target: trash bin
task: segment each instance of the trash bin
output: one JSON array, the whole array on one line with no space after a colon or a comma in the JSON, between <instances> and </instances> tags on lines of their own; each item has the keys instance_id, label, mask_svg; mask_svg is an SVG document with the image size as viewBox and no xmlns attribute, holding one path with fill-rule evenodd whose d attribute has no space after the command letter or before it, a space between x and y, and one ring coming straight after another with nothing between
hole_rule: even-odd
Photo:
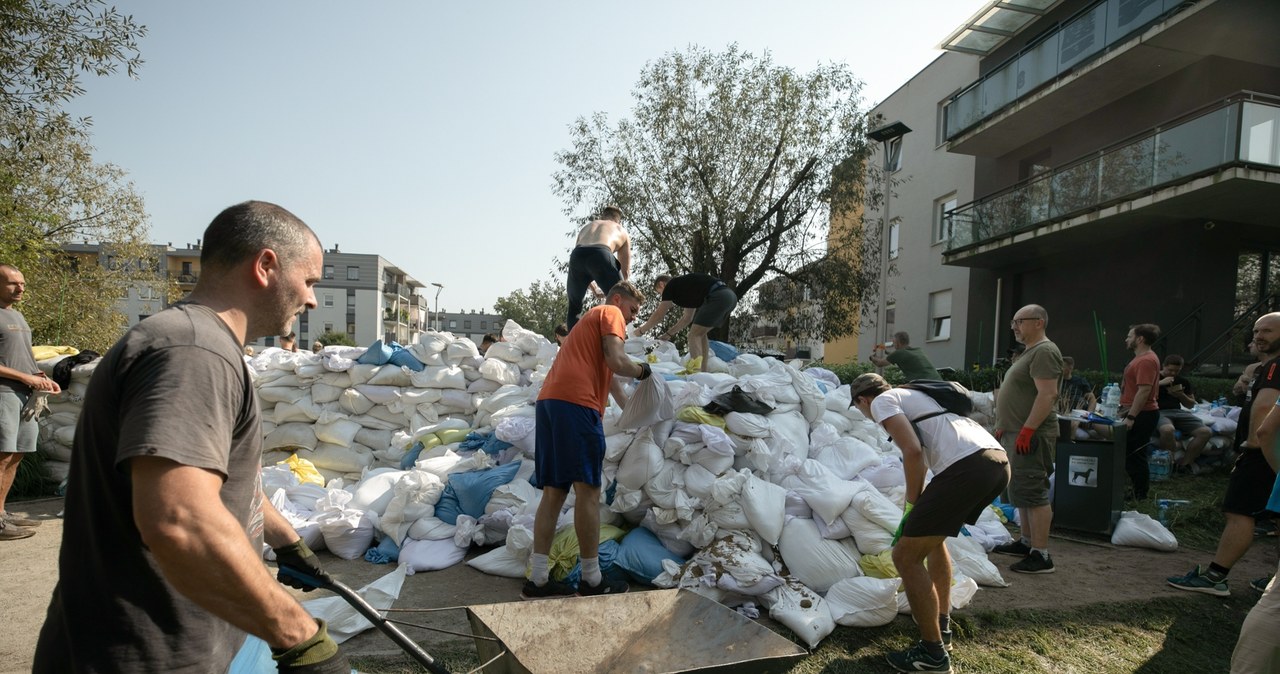
<instances>
[{"instance_id":1,"label":"trash bin","mask_svg":"<svg viewBox=\"0 0 1280 674\"><path fill-rule=\"evenodd\" d=\"M1124 469L1126 446L1124 425L1112 426L1112 440L1072 440L1070 429L1071 418L1059 417L1060 433L1056 448L1053 514L1053 526L1078 531L1110 535L1123 509L1123 497L1127 474Z\"/></svg>"}]
</instances>

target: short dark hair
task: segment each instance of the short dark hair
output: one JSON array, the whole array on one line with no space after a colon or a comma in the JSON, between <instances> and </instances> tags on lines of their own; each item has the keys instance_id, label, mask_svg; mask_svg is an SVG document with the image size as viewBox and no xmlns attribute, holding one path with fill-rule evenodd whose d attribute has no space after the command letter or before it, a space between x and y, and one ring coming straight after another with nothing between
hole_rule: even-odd
<instances>
[{"instance_id":1,"label":"short dark hair","mask_svg":"<svg viewBox=\"0 0 1280 674\"><path fill-rule=\"evenodd\" d=\"M1159 338L1161 333L1159 326L1155 324L1147 323L1142 324L1136 324L1129 327L1133 330L1135 336L1143 338L1145 344L1149 346L1153 345Z\"/></svg>"},{"instance_id":2,"label":"short dark hair","mask_svg":"<svg viewBox=\"0 0 1280 674\"><path fill-rule=\"evenodd\" d=\"M893 338L905 346L910 344L910 338L908 333L904 331L899 331L893 334Z\"/></svg>"},{"instance_id":3,"label":"short dark hair","mask_svg":"<svg viewBox=\"0 0 1280 674\"><path fill-rule=\"evenodd\" d=\"M644 304L646 298L643 292L638 289L634 284L627 280L623 280L616 283L611 287L606 295L605 301L615 295L626 295L638 302Z\"/></svg>"},{"instance_id":4,"label":"short dark hair","mask_svg":"<svg viewBox=\"0 0 1280 674\"><path fill-rule=\"evenodd\" d=\"M217 215L205 230L200 260L202 268L226 270L251 259L264 249L272 249L286 264L302 256L311 244L319 245L319 238L301 219L278 205L260 201L247 201L227 208Z\"/></svg>"},{"instance_id":5,"label":"short dark hair","mask_svg":"<svg viewBox=\"0 0 1280 674\"><path fill-rule=\"evenodd\" d=\"M569 332L567 325L563 323L556 325L553 331L553 334L559 336L567 336Z\"/></svg>"},{"instance_id":6,"label":"short dark hair","mask_svg":"<svg viewBox=\"0 0 1280 674\"><path fill-rule=\"evenodd\" d=\"M601 219L610 220L621 223L623 216L621 209L616 206L608 205L601 210Z\"/></svg>"},{"instance_id":7,"label":"short dark hair","mask_svg":"<svg viewBox=\"0 0 1280 674\"><path fill-rule=\"evenodd\" d=\"M500 337L493 333L485 333L482 339L482 344L489 343L497 343L501 341Z\"/></svg>"},{"instance_id":8,"label":"short dark hair","mask_svg":"<svg viewBox=\"0 0 1280 674\"><path fill-rule=\"evenodd\" d=\"M674 277L670 274L661 274L654 279L654 283L655 287L658 283L667 283Z\"/></svg>"},{"instance_id":9,"label":"short dark hair","mask_svg":"<svg viewBox=\"0 0 1280 674\"><path fill-rule=\"evenodd\" d=\"M1177 354L1170 354L1165 357L1164 362L1165 365L1178 365L1180 366L1185 364L1185 361L1183 357Z\"/></svg>"},{"instance_id":10,"label":"short dark hair","mask_svg":"<svg viewBox=\"0 0 1280 674\"><path fill-rule=\"evenodd\" d=\"M1063 356L1062 359L1064 365L1068 365L1074 367L1075 361L1073 357L1067 356Z\"/></svg>"},{"instance_id":11,"label":"short dark hair","mask_svg":"<svg viewBox=\"0 0 1280 674\"><path fill-rule=\"evenodd\" d=\"M866 373L859 376L852 381L850 386L851 402L856 400L858 397L869 396L874 398L887 391L891 388L887 381L881 375L874 373Z\"/></svg>"}]
</instances>

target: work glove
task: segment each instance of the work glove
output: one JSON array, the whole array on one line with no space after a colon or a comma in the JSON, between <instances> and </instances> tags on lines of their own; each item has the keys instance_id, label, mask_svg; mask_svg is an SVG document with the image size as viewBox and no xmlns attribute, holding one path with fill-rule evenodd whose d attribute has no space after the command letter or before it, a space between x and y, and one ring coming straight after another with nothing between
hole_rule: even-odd
<instances>
[{"instance_id":1,"label":"work glove","mask_svg":"<svg viewBox=\"0 0 1280 674\"><path fill-rule=\"evenodd\" d=\"M272 649L272 658L276 662L278 672L292 674L350 674L351 668L345 656L339 649L338 645L327 633L327 626L324 620L317 620L320 629L314 636L289 649Z\"/></svg>"},{"instance_id":2,"label":"work glove","mask_svg":"<svg viewBox=\"0 0 1280 674\"><path fill-rule=\"evenodd\" d=\"M641 370L641 374L636 378L639 380L644 380L650 377L652 373L651 366L647 361L639 363Z\"/></svg>"},{"instance_id":3,"label":"work glove","mask_svg":"<svg viewBox=\"0 0 1280 674\"><path fill-rule=\"evenodd\" d=\"M281 569L288 568L308 576L314 577L323 583L328 583L333 580L321 567L318 559L314 552L310 550L303 540L299 538L296 542L273 549L277 557L277 564ZM277 576L278 581L288 586L308 592L316 588L281 571Z\"/></svg>"},{"instance_id":4,"label":"work glove","mask_svg":"<svg viewBox=\"0 0 1280 674\"><path fill-rule=\"evenodd\" d=\"M1025 455L1031 453L1031 442L1036 429L1024 426L1020 431L1015 442L1015 449L1020 455Z\"/></svg>"},{"instance_id":5,"label":"work glove","mask_svg":"<svg viewBox=\"0 0 1280 674\"><path fill-rule=\"evenodd\" d=\"M913 503L907 501L904 508L903 515L892 539L891 546L896 545L903 534L903 529L907 518L913 508Z\"/></svg>"},{"instance_id":6,"label":"work glove","mask_svg":"<svg viewBox=\"0 0 1280 674\"><path fill-rule=\"evenodd\" d=\"M21 419L24 421L38 420L41 415L48 410L48 400L49 392L43 391L33 390L21 411Z\"/></svg>"},{"instance_id":7,"label":"work glove","mask_svg":"<svg viewBox=\"0 0 1280 674\"><path fill-rule=\"evenodd\" d=\"M1004 434L1004 430L998 428L993 432L993 437L997 440L1001 440Z\"/></svg>"}]
</instances>

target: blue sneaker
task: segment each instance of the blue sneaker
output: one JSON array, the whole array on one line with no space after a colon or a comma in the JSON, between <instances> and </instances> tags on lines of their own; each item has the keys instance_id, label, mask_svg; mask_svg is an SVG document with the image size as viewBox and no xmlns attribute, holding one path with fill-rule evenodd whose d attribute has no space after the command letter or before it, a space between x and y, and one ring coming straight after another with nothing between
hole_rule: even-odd
<instances>
[{"instance_id":1,"label":"blue sneaker","mask_svg":"<svg viewBox=\"0 0 1280 674\"><path fill-rule=\"evenodd\" d=\"M1229 596L1230 594L1226 580L1212 581L1207 577L1201 567L1198 566L1184 576L1171 577L1167 578L1168 585L1177 589L1208 594L1216 596Z\"/></svg>"},{"instance_id":2,"label":"blue sneaker","mask_svg":"<svg viewBox=\"0 0 1280 674\"><path fill-rule=\"evenodd\" d=\"M936 672L946 674L951 674L952 670L949 655L944 651L940 657L931 656L923 642L918 642L906 651L892 652L886 655L886 660L897 670L903 672Z\"/></svg>"},{"instance_id":3,"label":"blue sneaker","mask_svg":"<svg viewBox=\"0 0 1280 674\"><path fill-rule=\"evenodd\" d=\"M1264 577L1256 579L1250 582L1250 587L1255 591L1260 594L1264 593L1268 584L1270 583L1273 576L1269 575Z\"/></svg>"}]
</instances>

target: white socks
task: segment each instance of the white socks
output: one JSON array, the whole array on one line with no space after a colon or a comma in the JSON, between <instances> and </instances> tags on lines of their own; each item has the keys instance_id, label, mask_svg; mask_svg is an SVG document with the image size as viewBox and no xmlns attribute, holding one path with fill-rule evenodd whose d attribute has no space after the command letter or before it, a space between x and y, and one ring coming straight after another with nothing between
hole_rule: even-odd
<instances>
[{"instance_id":1,"label":"white socks","mask_svg":"<svg viewBox=\"0 0 1280 674\"><path fill-rule=\"evenodd\" d=\"M580 557L582 580L591 586L598 586L602 581L602 576L599 565L599 556L592 558Z\"/></svg>"},{"instance_id":2,"label":"white socks","mask_svg":"<svg viewBox=\"0 0 1280 674\"><path fill-rule=\"evenodd\" d=\"M531 576L530 580L537 586L543 586L549 581L549 562L548 555L544 554L531 553Z\"/></svg>"}]
</instances>

